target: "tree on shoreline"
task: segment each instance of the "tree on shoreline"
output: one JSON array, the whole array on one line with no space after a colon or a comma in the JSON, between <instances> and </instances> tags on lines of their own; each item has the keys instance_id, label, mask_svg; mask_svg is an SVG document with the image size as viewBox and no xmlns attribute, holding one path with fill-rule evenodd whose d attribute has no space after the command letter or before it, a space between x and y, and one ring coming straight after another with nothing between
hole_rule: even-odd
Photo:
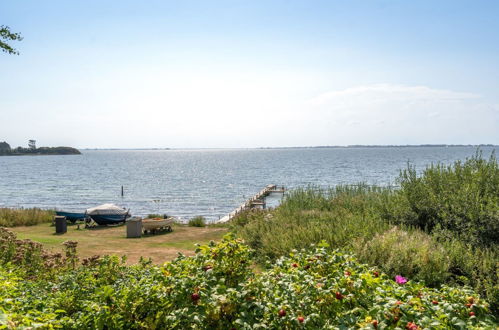
<instances>
[{"instance_id":1,"label":"tree on shoreline","mask_svg":"<svg viewBox=\"0 0 499 330\"><path fill-rule=\"evenodd\" d=\"M9 27L7 26L1 25L0 28L0 49L4 52L11 54L19 55L19 51L18 51L7 43L7 42L14 41L20 41L24 38L18 33L11 32Z\"/></svg>"},{"instance_id":2,"label":"tree on shoreline","mask_svg":"<svg viewBox=\"0 0 499 330\"><path fill-rule=\"evenodd\" d=\"M5 142L0 142L0 155L5 154L9 154L11 153L11 149L10 145L7 142L3 141Z\"/></svg>"}]
</instances>

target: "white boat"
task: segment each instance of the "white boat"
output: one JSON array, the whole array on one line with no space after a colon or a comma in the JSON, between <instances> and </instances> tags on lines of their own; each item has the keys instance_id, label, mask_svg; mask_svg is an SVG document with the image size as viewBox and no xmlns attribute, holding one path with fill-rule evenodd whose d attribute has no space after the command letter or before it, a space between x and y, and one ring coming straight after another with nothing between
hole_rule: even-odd
<instances>
[{"instance_id":1,"label":"white boat","mask_svg":"<svg viewBox=\"0 0 499 330\"><path fill-rule=\"evenodd\" d=\"M143 219L142 222L142 230L145 232L150 231L148 232L161 230L172 231L172 227L174 222L174 218L173 217L170 217L166 218L151 218Z\"/></svg>"},{"instance_id":2,"label":"white boat","mask_svg":"<svg viewBox=\"0 0 499 330\"><path fill-rule=\"evenodd\" d=\"M102 225L124 223L128 217L130 217L129 211L116 205L112 204L105 204L92 208L86 209L86 214L90 216L97 224Z\"/></svg>"}]
</instances>

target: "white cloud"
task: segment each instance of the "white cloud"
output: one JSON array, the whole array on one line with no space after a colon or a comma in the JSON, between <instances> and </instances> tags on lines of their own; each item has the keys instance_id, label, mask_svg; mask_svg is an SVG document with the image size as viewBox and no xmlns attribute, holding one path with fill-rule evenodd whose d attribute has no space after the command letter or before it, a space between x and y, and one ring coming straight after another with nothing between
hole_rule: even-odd
<instances>
[{"instance_id":1,"label":"white cloud","mask_svg":"<svg viewBox=\"0 0 499 330\"><path fill-rule=\"evenodd\" d=\"M499 105L488 103L480 95L430 87L387 84L365 85L323 93L311 99L307 97L322 83L311 77L305 79L300 75L282 74L270 75L233 73L224 75L172 74L155 73L150 75L139 75L129 78L118 76L112 80L97 80L83 83L81 88L71 87L61 89L57 95L48 95L41 98L20 98L11 100L12 106L7 108L9 100L0 100L0 108L9 109L11 121L0 124L0 131L13 145L24 144L28 138L35 138L45 145L67 144L82 147L237 147L372 144L463 143L499 143ZM59 129L62 127L83 127L81 133ZM24 130L9 123L23 122Z\"/></svg>"},{"instance_id":2,"label":"white cloud","mask_svg":"<svg viewBox=\"0 0 499 330\"><path fill-rule=\"evenodd\" d=\"M330 91L309 99L304 105L310 109L307 115L301 122L312 128L310 138L319 141L329 141L325 144L399 144L438 143L499 143L499 134L497 128L499 124L499 105L489 104L479 94L427 87L389 84L376 84L353 87L341 90Z\"/></svg>"},{"instance_id":3,"label":"white cloud","mask_svg":"<svg viewBox=\"0 0 499 330\"><path fill-rule=\"evenodd\" d=\"M352 104L367 103L378 103L398 100L409 102L413 101L456 100L473 99L480 98L480 96L472 93L456 92L451 90L435 89L425 86L414 86L387 84L376 84L370 85L359 86L337 91L330 91L319 95L309 100L309 103L317 106L327 104L341 106L347 106Z\"/></svg>"}]
</instances>

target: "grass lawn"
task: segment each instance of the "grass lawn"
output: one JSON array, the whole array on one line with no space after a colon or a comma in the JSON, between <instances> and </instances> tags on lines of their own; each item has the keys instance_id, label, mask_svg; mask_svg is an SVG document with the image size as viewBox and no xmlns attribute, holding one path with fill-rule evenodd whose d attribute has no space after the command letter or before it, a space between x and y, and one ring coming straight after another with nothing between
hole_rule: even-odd
<instances>
[{"instance_id":1,"label":"grass lawn","mask_svg":"<svg viewBox=\"0 0 499 330\"><path fill-rule=\"evenodd\" d=\"M46 248L56 251L62 251L62 242L70 240L79 242L77 249L80 258L96 255L127 255L127 263L136 263L141 256L150 258L156 263L161 263L175 258L179 252L188 255L192 255L195 248L194 243L205 244L212 240L217 241L227 232L226 228L217 226L197 227L191 227L175 224L173 232L154 235L148 235L141 238L126 238L126 226L110 227L99 227L92 229L84 229L82 224L78 230L76 225L68 225L68 231L64 234L55 234L55 228L49 224L44 223L39 225L10 228L21 239L30 239L44 244Z\"/></svg>"}]
</instances>

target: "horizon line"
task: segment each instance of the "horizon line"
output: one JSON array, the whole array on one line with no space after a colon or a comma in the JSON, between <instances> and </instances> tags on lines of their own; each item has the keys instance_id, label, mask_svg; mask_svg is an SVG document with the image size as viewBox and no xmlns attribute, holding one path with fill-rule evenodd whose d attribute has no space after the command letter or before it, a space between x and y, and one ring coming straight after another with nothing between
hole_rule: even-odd
<instances>
[{"instance_id":1,"label":"horizon line","mask_svg":"<svg viewBox=\"0 0 499 330\"><path fill-rule=\"evenodd\" d=\"M497 144L483 143L478 144L404 144L400 145L394 144L380 144L366 145L362 144L346 145L327 145L305 146L291 146L259 147L145 147L131 148L125 147L121 148L113 147L92 147L76 148L80 150L218 150L255 149L289 149L312 148L380 148L387 147L385 148L418 147L499 147Z\"/></svg>"}]
</instances>

